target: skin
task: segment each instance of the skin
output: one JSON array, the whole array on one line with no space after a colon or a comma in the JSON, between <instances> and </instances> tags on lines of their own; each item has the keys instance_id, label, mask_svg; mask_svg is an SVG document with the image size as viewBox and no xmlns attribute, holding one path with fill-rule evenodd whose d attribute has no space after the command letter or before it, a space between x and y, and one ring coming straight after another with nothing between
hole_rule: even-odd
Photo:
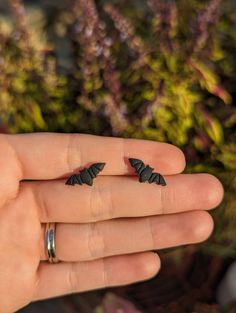
<instances>
[{"instance_id":1,"label":"skin","mask_svg":"<svg viewBox=\"0 0 236 313\"><path fill-rule=\"evenodd\" d=\"M214 208L221 202L223 195L222 185L214 176L207 174L181 174L185 167L185 159L183 153L176 147L169 144L142 140L101 137L77 134L43 133L34 134L0 135L0 296L1 300L0 313L10 313L18 310L32 301L111 286L125 285L148 279L156 275L160 268L160 260L157 254L151 251L160 249L204 241L209 237L213 229L213 221L207 210ZM127 161L129 157L137 158L150 165L165 177L168 186L163 187L153 184L140 184L134 170ZM106 162L105 168L95 180L93 186L65 185L66 178L84 167L97 162ZM56 235L56 247L57 255L61 262L57 264L49 264L44 246L45 222L57 222Z\"/></svg>"}]
</instances>

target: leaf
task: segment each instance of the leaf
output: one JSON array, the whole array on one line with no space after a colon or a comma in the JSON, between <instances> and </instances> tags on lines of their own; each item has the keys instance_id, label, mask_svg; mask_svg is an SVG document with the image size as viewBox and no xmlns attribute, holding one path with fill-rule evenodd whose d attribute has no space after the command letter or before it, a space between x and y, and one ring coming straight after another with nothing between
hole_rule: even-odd
<instances>
[{"instance_id":1,"label":"leaf","mask_svg":"<svg viewBox=\"0 0 236 313\"><path fill-rule=\"evenodd\" d=\"M150 101L154 100L155 96L155 91L152 89L147 89L143 91L142 94L143 99Z\"/></svg>"},{"instance_id":2,"label":"leaf","mask_svg":"<svg viewBox=\"0 0 236 313\"><path fill-rule=\"evenodd\" d=\"M212 93L216 96L223 100L223 101L225 104L229 104L232 103L232 96L220 85L216 85L213 89Z\"/></svg>"},{"instance_id":3,"label":"leaf","mask_svg":"<svg viewBox=\"0 0 236 313\"><path fill-rule=\"evenodd\" d=\"M225 104L229 104L232 102L232 98L230 94L219 84L219 79L215 73L207 66L203 63L192 59L190 62L191 67L193 68L197 75L199 79L199 82L202 87L203 88L207 89L210 93L221 99Z\"/></svg>"},{"instance_id":4,"label":"leaf","mask_svg":"<svg viewBox=\"0 0 236 313\"><path fill-rule=\"evenodd\" d=\"M222 143L224 138L223 134L223 130L221 125L217 119L214 119L212 118L210 123L207 124L206 130L210 138L218 145Z\"/></svg>"},{"instance_id":5,"label":"leaf","mask_svg":"<svg viewBox=\"0 0 236 313\"><path fill-rule=\"evenodd\" d=\"M224 135L223 128L219 121L207 112L203 108L199 106L196 110L198 114L197 113L197 117L201 126L205 131L213 142L218 145L222 144L224 140Z\"/></svg>"},{"instance_id":6,"label":"leaf","mask_svg":"<svg viewBox=\"0 0 236 313\"><path fill-rule=\"evenodd\" d=\"M221 153L215 157L217 158L217 159L223 163L226 168L232 170L236 170L236 144L232 143L225 145L221 148Z\"/></svg>"},{"instance_id":7,"label":"leaf","mask_svg":"<svg viewBox=\"0 0 236 313\"><path fill-rule=\"evenodd\" d=\"M33 105L32 103L30 107L32 114L32 119L33 119L35 123L38 128L43 129L47 126L43 118L42 114L41 109L37 103L33 103Z\"/></svg>"}]
</instances>

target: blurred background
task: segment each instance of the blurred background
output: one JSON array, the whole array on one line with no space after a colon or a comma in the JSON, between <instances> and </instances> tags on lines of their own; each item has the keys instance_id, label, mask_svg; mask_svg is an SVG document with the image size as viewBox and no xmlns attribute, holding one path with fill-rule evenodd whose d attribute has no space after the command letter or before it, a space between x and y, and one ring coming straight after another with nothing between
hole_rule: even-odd
<instances>
[{"instance_id":1,"label":"blurred background","mask_svg":"<svg viewBox=\"0 0 236 313\"><path fill-rule=\"evenodd\" d=\"M226 190L225 199L218 209L212 212L215 222L214 234L206 243L161 251L162 271L152 280L128 286L96 291L35 303L18 312L25 313L48 312L64 313L68 312L91 313L225 313L236 312L236 104L236 1L224 0L112 0L62 0L40 1L0 0L0 132L9 133L45 131L66 132L78 132L104 135L143 138L173 143L184 151L188 164L186 172L209 172L220 178Z\"/></svg>"}]
</instances>

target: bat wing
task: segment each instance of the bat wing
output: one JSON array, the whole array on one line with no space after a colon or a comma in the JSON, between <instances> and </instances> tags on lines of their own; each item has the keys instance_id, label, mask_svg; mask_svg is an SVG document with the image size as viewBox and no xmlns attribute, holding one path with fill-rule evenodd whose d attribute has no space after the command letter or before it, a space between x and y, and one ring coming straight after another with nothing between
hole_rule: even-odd
<instances>
[{"instance_id":1,"label":"bat wing","mask_svg":"<svg viewBox=\"0 0 236 313\"><path fill-rule=\"evenodd\" d=\"M76 185L74 184L78 183L76 176L77 175L73 175L69 177L65 184L70 185Z\"/></svg>"},{"instance_id":2,"label":"bat wing","mask_svg":"<svg viewBox=\"0 0 236 313\"><path fill-rule=\"evenodd\" d=\"M159 176L159 180L158 184L163 185L161 186L166 186L166 183L164 178L160 173Z\"/></svg>"}]
</instances>

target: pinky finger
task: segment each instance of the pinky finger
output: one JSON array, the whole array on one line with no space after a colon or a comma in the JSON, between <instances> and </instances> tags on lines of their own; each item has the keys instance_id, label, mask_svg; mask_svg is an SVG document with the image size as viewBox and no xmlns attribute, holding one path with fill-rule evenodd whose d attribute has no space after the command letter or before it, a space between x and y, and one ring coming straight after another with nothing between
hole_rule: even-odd
<instances>
[{"instance_id":1,"label":"pinky finger","mask_svg":"<svg viewBox=\"0 0 236 313\"><path fill-rule=\"evenodd\" d=\"M157 254L152 252L146 252L137 254L123 255L90 261L82 262L50 264L51 263L41 262L38 273L39 277L38 283L33 301L54 297L101 288L113 286L125 285L140 281L146 280L153 277L160 270L160 260Z\"/></svg>"}]
</instances>

